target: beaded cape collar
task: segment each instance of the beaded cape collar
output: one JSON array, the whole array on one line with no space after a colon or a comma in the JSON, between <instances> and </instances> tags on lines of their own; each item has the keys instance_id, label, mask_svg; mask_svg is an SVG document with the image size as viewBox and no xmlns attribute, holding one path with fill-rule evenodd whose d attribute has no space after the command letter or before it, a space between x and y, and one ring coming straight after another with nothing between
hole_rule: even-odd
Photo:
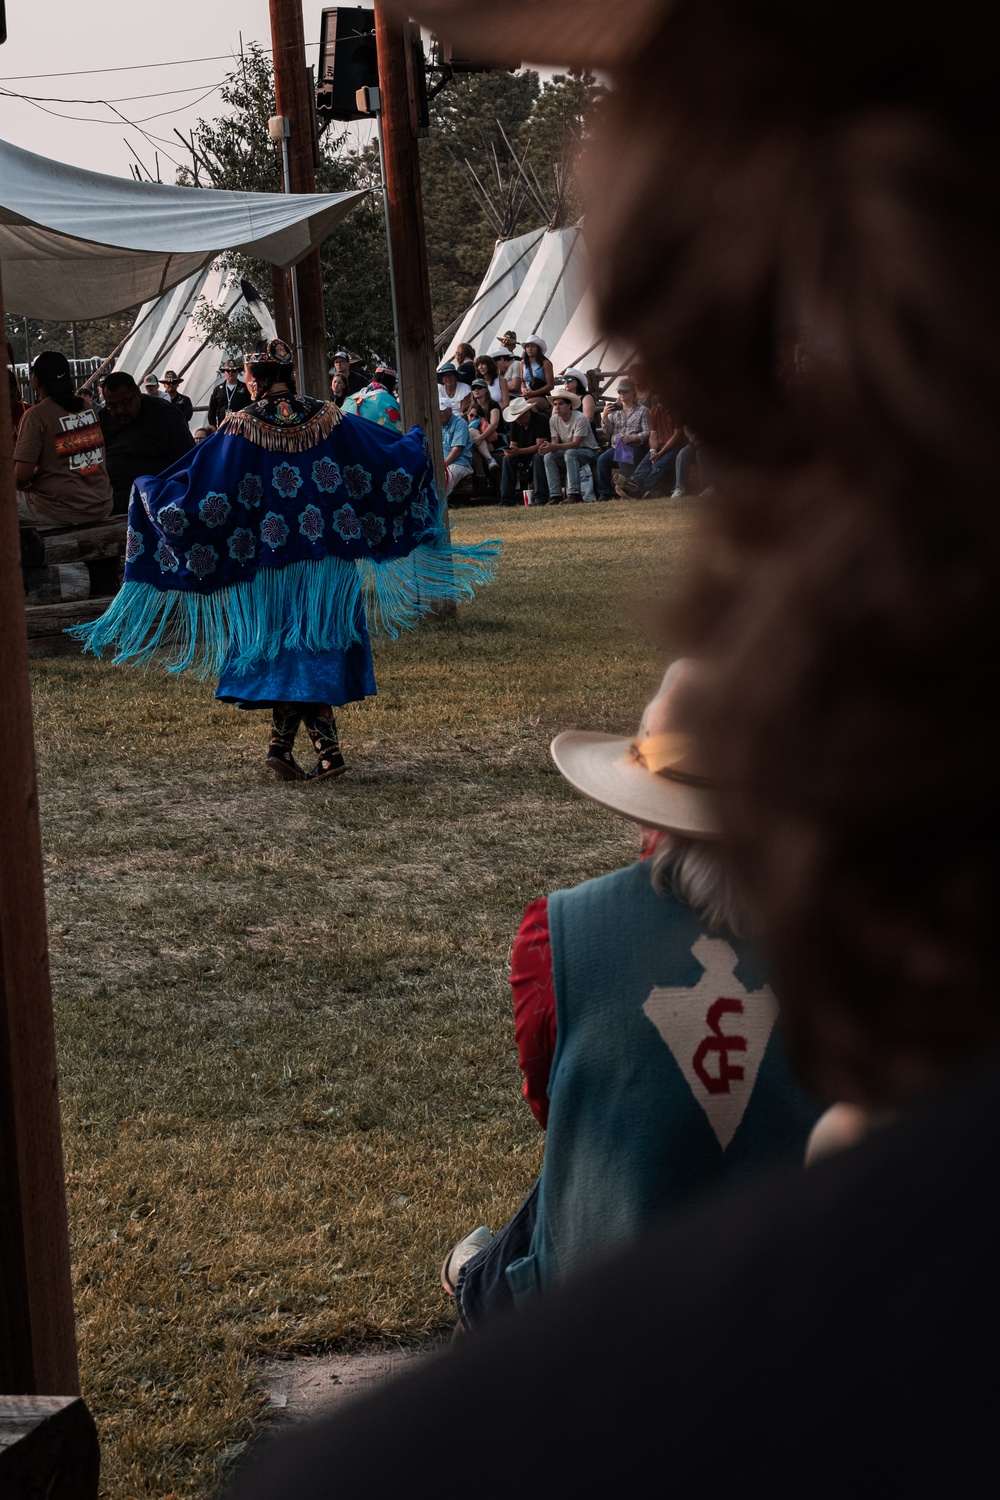
<instances>
[{"instance_id":1,"label":"beaded cape collar","mask_svg":"<svg viewBox=\"0 0 1000 1500\"><path fill-rule=\"evenodd\" d=\"M331 432L341 419L340 409L334 403L288 393L266 395L238 412L231 412L223 419L219 430L242 437L263 448L273 451L294 453L306 451Z\"/></svg>"}]
</instances>

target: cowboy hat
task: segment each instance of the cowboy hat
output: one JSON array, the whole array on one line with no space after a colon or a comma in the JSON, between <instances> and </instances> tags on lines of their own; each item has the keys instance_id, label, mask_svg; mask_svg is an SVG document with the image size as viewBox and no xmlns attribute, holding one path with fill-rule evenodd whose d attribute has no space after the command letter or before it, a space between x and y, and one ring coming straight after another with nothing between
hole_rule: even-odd
<instances>
[{"instance_id":1,"label":"cowboy hat","mask_svg":"<svg viewBox=\"0 0 1000 1500\"><path fill-rule=\"evenodd\" d=\"M231 372L240 373L243 368L243 364L230 356L219 367L219 373Z\"/></svg>"},{"instance_id":2,"label":"cowboy hat","mask_svg":"<svg viewBox=\"0 0 1000 1500\"><path fill-rule=\"evenodd\" d=\"M503 409L503 416L506 421L511 422L524 413L531 412L536 409L533 403L520 396L515 396L507 407Z\"/></svg>"},{"instance_id":3,"label":"cowboy hat","mask_svg":"<svg viewBox=\"0 0 1000 1500\"><path fill-rule=\"evenodd\" d=\"M588 378L585 372L577 367L567 367L560 379L565 381L572 377L576 379L586 388L588 385Z\"/></svg>"},{"instance_id":4,"label":"cowboy hat","mask_svg":"<svg viewBox=\"0 0 1000 1500\"><path fill-rule=\"evenodd\" d=\"M163 383L173 382L178 384L182 382L184 377L169 369L165 373L163 379Z\"/></svg>"},{"instance_id":5,"label":"cowboy hat","mask_svg":"<svg viewBox=\"0 0 1000 1500\"><path fill-rule=\"evenodd\" d=\"M605 734L574 731L562 733L552 743L551 752L558 769L578 791L623 816L647 826L695 838L717 838L719 831L706 777L702 773L694 738L687 732L686 697L702 671L698 662L681 657L667 668L657 693L645 708L637 737L630 739Z\"/></svg>"},{"instance_id":6,"label":"cowboy hat","mask_svg":"<svg viewBox=\"0 0 1000 1500\"><path fill-rule=\"evenodd\" d=\"M577 394L562 386L555 386L549 394L549 401L564 400L568 402L575 410L579 409L582 403L582 398Z\"/></svg>"},{"instance_id":7,"label":"cowboy hat","mask_svg":"<svg viewBox=\"0 0 1000 1500\"><path fill-rule=\"evenodd\" d=\"M545 339L535 333L522 340L522 348L526 349L530 345L535 345L544 357L547 353L547 343Z\"/></svg>"},{"instance_id":8,"label":"cowboy hat","mask_svg":"<svg viewBox=\"0 0 1000 1500\"><path fill-rule=\"evenodd\" d=\"M457 367L453 361L447 361L438 367L436 374L440 377L445 374L453 374L458 375L458 371Z\"/></svg>"},{"instance_id":9,"label":"cowboy hat","mask_svg":"<svg viewBox=\"0 0 1000 1500\"><path fill-rule=\"evenodd\" d=\"M699 839L718 838L719 828L706 793L706 779L697 773L693 742L690 736L676 733L653 734L634 740L596 732L566 731L553 739L550 749L555 764L566 780L586 797L639 824Z\"/></svg>"}]
</instances>

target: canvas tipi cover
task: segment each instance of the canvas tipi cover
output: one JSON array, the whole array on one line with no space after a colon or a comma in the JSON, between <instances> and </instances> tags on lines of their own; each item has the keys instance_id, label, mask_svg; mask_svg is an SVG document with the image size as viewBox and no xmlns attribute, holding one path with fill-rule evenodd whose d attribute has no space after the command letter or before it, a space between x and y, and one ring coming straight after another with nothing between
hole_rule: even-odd
<instances>
[{"instance_id":1,"label":"canvas tipi cover","mask_svg":"<svg viewBox=\"0 0 1000 1500\"><path fill-rule=\"evenodd\" d=\"M492 327L490 348L504 330L513 329L522 343L532 333L540 335L546 342L550 357L586 290L588 275L581 225L545 231L517 295Z\"/></svg>"},{"instance_id":2,"label":"canvas tipi cover","mask_svg":"<svg viewBox=\"0 0 1000 1500\"><path fill-rule=\"evenodd\" d=\"M480 353L488 353L497 340L490 341L490 335L497 331L502 332L511 325L506 318L529 271L544 232L541 228L522 235L497 241L490 264L477 293L458 329L448 345L444 359L451 359L459 343L469 343Z\"/></svg>"},{"instance_id":3,"label":"canvas tipi cover","mask_svg":"<svg viewBox=\"0 0 1000 1500\"><path fill-rule=\"evenodd\" d=\"M238 275L216 263L187 280L155 302L146 303L140 310L131 336L116 359L116 369L128 371L140 383L147 373L155 373L161 380L167 367L183 376L182 391L194 404L193 427L204 425L211 390L220 379L219 366L226 353L206 339L192 319L200 297L215 309L230 313L242 299Z\"/></svg>"}]
</instances>

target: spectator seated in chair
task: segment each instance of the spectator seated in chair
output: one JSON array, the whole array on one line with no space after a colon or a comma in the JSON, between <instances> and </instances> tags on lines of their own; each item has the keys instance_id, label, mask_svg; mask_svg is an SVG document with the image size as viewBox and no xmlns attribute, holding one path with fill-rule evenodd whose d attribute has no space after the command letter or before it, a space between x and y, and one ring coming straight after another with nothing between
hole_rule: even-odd
<instances>
[{"instance_id":1,"label":"spectator seated in chair","mask_svg":"<svg viewBox=\"0 0 1000 1500\"><path fill-rule=\"evenodd\" d=\"M453 362L447 361L438 368L437 374L439 385L439 400L446 401L456 415L463 415L471 394L471 387L459 379L457 368Z\"/></svg>"},{"instance_id":2,"label":"spectator seated in chair","mask_svg":"<svg viewBox=\"0 0 1000 1500\"><path fill-rule=\"evenodd\" d=\"M345 413L363 418L402 434L403 424L398 397L396 393L397 375L395 370L386 364L379 364L370 383L359 391L344 398L342 408Z\"/></svg>"},{"instance_id":3,"label":"spectator seated in chair","mask_svg":"<svg viewBox=\"0 0 1000 1500\"><path fill-rule=\"evenodd\" d=\"M649 450L628 478L620 477L616 485L616 491L621 497L646 498L671 495L676 485L676 467L678 456L686 441L683 428L663 405L653 397L649 413Z\"/></svg>"},{"instance_id":4,"label":"spectator seated in chair","mask_svg":"<svg viewBox=\"0 0 1000 1500\"><path fill-rule=\"evenodd\" d=\"M106 459L104 434L90 399L76 394L68 360L59 352L45 351L36 358L31 368L31 383L40 400L25 411L19 423L14 451L14 473L18 496L18 518L21 523L41 530L101 521L111 513L113 500Z\"/></svg>"},{"instance_id":5,"label":"spectator seated in chair","mask_svg":"<svg viewBox=\"0 0 1000 1500\"><path fill-rule=\"evenodd\" d=\"M550 438L550 426L548 418L536 409L531 402L520 396L515 396L503 412L507 436L507 444L502 461L501 484L501 502L506 505L517 504L517 491L533 490L532 504L545 504L548 495L542 457L539 451L539 443Z\"/></svg>"},{"instance_id":6,"label":"spectator seated in chair","mask_svg":"<svg viewBox=\"0 0 1000 1500\"><path fill-rule=\"evenodd\" d=\"M682 441L677 453L675 475L675 486L672 492L672 498L680 498L695 493L692 474L697 471L699 481L697 490L698 494L710 494L715 491L710 457L698 435L688 426L684 426Z\"/></svg>"},{"instance_id":7,"label":"spectator seated in chair","mask_svg":"<svg viewBox=\"0 0 1000 1500\"><path fill-rule=\"evenodd\" d=\"M494 450L500 434L501 411L491 394L487 381L477 377L472 383L472 398L466 413L473 445L472 463L476 476L481 478L497 470L499 466Z\"/></svg>"},{"instance_id":8,"label":"spectator seated in chair","mask_svg":"<svg viewBox=\"0 0 1000 1500\"><path fill-rule=\"evenodd\" d=\"M590 422L580 409L582 401L580 396L564 387L555 387L550 396L552 407L549 438L539 442L538 449L543 458L550 505L562 503L578 503L582 500L580 474L582 465L595 465L598 455ZM566 477L566 501L562 500L562 474Z\"/></svg>"},{"instance_id":9,"label":"spectator seated in chair","mask_svg":"<svg viewBox=\"0 0 1000 1500\"><path fill-rule=\"evenodd\" d=\"M513 949L511 970L516 1036L527 1101L547 1137L542 1173L513 1219L494 1237L484 1225L456 1245L442 1266L442 1284L454 1295L462 1329L476 1330L501 1311L557 1284L641 1234L653 1221L689 1205L699 1196L784 1157L800 1163L820 1108L795 1082L786 1063L774 1002L717 844L713 806L697 775L696 749L681 729L685 688L696 668L676 661L644 714L637 741L571 731L553 741L552 755L565 777L581 792L640 825L646 860L528 905Z\"/></svg>"},{"instance_id":10,"label":"spectator seated in chair","mask_svg":"<svg viewBox=\"0 0 1000 1500\"><path fill-rule=\"evenodd\" d=\"M623 377L617 384L616 399L605 405L602 417L603 432L610 446L598 458L598 498L606 501L612 499L612 472L616 466L622 479L628 479L644 454L649 442L649 409L637 402L634 381L629 377Z\"/></svg>"},{"instance_id":11,"label":"spectator seated in chair","mask_svg":"<svg viewBox=\"0 0 1000 1500\"><path fill-rule=\"evenodd\" d=\"M444 392L439 394L439 401L446 479L446 497L451 495L456 486L473 473L472 460L472 445L468 424L462 416L454 411Z\"/></svg>"},{"instance_id":12,"label":"spectator seated in chair","mask_svg":"<svg viewBox=\"0 0 1000 1500\"><path fill-rule=\"evenodd\" d=\"M156 475L192 448L194 443L189 427L173 405L160 397L141 394L131 374L116 370L106 378L106 406L99 417L106 450L106 462L114 497L113 510L115 514L127 512L133 482L140 475Z\"/></svg>"}]
</instances>

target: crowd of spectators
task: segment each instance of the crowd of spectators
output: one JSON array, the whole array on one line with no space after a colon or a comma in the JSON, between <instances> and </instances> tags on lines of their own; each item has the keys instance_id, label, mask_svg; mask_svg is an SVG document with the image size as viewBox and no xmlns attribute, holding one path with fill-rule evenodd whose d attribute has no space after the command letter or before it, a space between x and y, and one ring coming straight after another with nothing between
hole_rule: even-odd
<instances>
[{"instance_id":1,"label":"crowd of spectators","mask_svg":"<svg viewBox=\"0 0 1000 1500\"><path fill-rule=\"evenodd\" d=\"M437 370L440 405L468 427L468 437L448 421L449 448L460 448L464 457L447 464L447 494L467 484L474 499L499 499L502 504L550 505L699 494L711 488L710 463L694 432L639 383L639 371L627 371L611 390L600 371L569 367L556 375L543 337L534 333L520 343L515 330L509 330L484 354L463 342Z\"/></svg>"}]
</instances>

